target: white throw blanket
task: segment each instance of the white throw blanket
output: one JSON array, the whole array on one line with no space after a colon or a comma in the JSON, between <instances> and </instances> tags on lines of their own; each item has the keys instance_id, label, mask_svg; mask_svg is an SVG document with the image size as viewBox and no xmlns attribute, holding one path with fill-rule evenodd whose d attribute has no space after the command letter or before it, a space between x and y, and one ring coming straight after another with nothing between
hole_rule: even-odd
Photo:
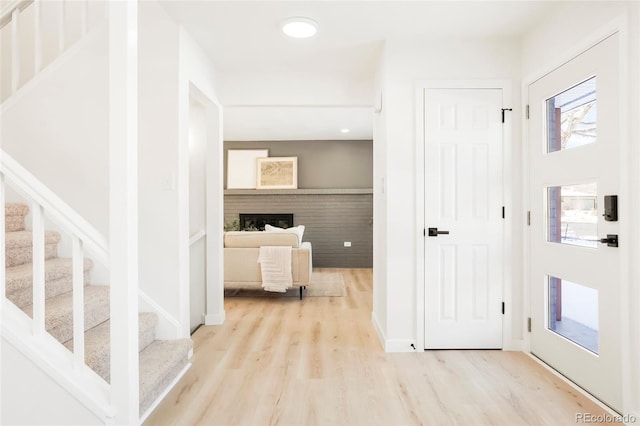
<instances>
[{"instance_id":1,"label":"white throw blanket","mask_svg":"<svg viewBox=\"0 0 640 426\"><path fill-rule=\"evenodd\" d=\"M293 283L292 275L291 256L292 250L291 246L261 246L258 261L261 265L262 285L265 291L278 292L284 293Z\"/></svg>"}]
</instances>

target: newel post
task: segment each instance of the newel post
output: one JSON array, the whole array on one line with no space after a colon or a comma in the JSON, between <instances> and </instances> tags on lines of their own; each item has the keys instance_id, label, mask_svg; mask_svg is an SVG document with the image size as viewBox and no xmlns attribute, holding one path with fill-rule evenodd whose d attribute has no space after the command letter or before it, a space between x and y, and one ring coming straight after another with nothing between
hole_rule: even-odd
<instances>
[{"instance_id":1,"label":"newel post","mask_svg":"<svg viewBox=\"0 0 640 426\"><path fill-rule=\"evenodd\" d=\"M138 53L138 6L136 1L109 2L109 123L110 216L110 280L111 332L111 400L116 413L114 424L137 424L139 420L138 406L139 402L138 331L138 192L137 188L138 112L138 71L137 67Z\"/></svg>"}]
</instances>

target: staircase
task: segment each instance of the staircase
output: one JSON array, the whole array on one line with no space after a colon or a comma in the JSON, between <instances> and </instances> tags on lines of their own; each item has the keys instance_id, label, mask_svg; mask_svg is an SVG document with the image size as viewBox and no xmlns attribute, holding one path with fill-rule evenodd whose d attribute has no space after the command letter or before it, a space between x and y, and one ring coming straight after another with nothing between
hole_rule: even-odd
<instances>
[{"instance_id":1,"label":"staircase","mask_svg":"<svg viewBox=\"0 0 640 426\"><path fill-rule=\"evenodd\" d=\"M187 365L192 346L191 339L155 340L155 331L158 320L156 313L143 312L139 314L139 412L141 417L162 394ZM29 316L33 318L33 233L25 228L25 217L29 212L29 206L22 203L5 203L5 228L6 298ZM62 237L57 231L45 231L45 328L55 339L72 352L74 347L73 334L73 282L72 259L58 257L58 246ZM109 286L92 284L90 280L93 261L85 258L83 267L84 273L84 339L85 363L108 383L110 380L110 317Z\"/></svg>"}]
</instances>

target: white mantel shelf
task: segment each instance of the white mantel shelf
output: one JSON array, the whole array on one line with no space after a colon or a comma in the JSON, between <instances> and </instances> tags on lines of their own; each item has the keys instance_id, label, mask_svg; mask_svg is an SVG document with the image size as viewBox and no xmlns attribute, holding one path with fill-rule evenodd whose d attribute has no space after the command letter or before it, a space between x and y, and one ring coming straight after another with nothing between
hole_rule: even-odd
<instances>
[{"instance_id":1,"label":"white mantel shelf","mask_svg":"<svg viewBox=\"0 0 640 426\"><path fill-rule=\"evenodd\" d=\"M319 189L273 189L269 190L265 189L228 189L224 190L224 195L249 195L253 196L266 195L342 195L365 194L373 194L373 188L347 188L343 189L325 188L321 188Z\"/></svg>"}]
</instances>

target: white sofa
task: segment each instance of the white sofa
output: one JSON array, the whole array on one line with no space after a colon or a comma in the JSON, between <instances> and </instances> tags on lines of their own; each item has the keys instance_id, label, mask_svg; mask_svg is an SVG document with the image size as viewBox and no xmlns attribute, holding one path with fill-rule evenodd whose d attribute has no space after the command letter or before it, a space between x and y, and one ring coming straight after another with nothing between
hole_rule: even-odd
<instances>
[{"instance_id":1,"label":"white sofa","mask_svg":"<svg viewBox=\"0 0 640 426\"><path fill-rule=\"evenodd\" d=\"M298 233L281 230L281 232L253 231L230 231L224 233L224 288L262 288L262 277L260 265L258 259L261 246L292 246L292 270L293 286L300 287L300 298L302 298L302 290L310 284L312 269L312 251L310 242L301 242Z\"/></svg>"}]
</instances>

